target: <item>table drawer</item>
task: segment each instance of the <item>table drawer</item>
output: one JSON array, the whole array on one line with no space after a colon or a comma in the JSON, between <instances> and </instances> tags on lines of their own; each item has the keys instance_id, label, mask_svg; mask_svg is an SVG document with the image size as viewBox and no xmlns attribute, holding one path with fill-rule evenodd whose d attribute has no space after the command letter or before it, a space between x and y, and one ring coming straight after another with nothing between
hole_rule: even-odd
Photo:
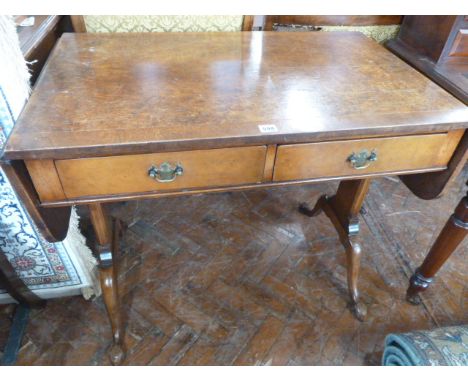
<instances>
[{"instance_id":1,"label":"table drawer","mask_svg":"<svg viewBox=\"0 0 468 382\"><path fill-rule=\"evenodd\" d=\"M448 133L412 136L338 141L304 144L282 145L278 147L273 176L273 181L282 181L342 176L357 176L361 174L382 173L435 168L446 166L461 136L457 131L452 134Z\"/></svg>"},{"instance_id":2,"label":"table drawer","mask_svg":"<svg viewBox=\"0 0 468 382\"><path fill-rule=\"evenodd\" d=\"M75 159L54 161L65 195L69 198L94 195L104 195L176 190L234 185L261 182L265 163L266 146L253 146L249 147L230 148L149 154L116 156L110 157ZM165 162L170 164L171 170L180 164L182 174L176 175L170 171L164 172L161 166ZM152 166L156 166L159 171L155 178L150 177L148 172Z\"/></svg>"}]
</instances>

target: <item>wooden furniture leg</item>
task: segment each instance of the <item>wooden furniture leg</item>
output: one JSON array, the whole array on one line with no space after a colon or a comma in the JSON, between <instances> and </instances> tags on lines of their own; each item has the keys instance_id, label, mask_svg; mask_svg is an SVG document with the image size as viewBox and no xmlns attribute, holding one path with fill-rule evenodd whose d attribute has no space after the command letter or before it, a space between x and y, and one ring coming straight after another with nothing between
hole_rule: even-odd
<instances>
[{"instance_id":1,"label":"wooden furniture leg","mask_svg":"<svg viewBox=\"0 0 468 382\"><path fill-rule=\"evenodd\" d=\"M110 226L108 219L101 204L89 204L90 216L96 236L99 256L100 279L103 297L112 329L113 337L113 344L110 350L110 357L112 364L117 365L121 364L125 357L125 353L123 345L123 330L118 291L117 274L115 266L115 258L118 253L118 242L121 232L121 226L118 220L113 220L113 227Z\"/></svg>"},{"instance_id":2,"label":"wooden furniture leg","mask_svg":"<svg viewBox=\"0 0 468 382\"><path fill-rule=\"evenodd\" d=\"M37 308L41 308L46 305L46 301L41 298L31 291L28 287L18 275L6 256L6 255L0 248L0 284L18 303L27 307Z\"/></svg>"},{"instance_id":3,"label":"wooden furniture leg","mask_svg":"<svg viewBox=\"0 0 468 382\"><path fill-rule=\"evenodd\" d=\"M415 305L420 304L421 300L419 293L422 292L428 288L434 276L463 240L468 232L468 191L467 194L460 202L440 233L430 250L422 264L415 272L411 278L407 292L407 301Z\"/></svg>"},{"instance_id":4,"label":"wooden furniture leg","mask_svg":"<svg viewBox=\"0 0 468 382\"><path fill-rule=\"evenodd\" d=\"M370 183L370 178L360 180L349 180L341 182L335 195L331 197L324 195L320 197L313 209L311 209L303 202L299 207L299 211L308 216L317 216L322 210L332 222L339 235L340 240L346 250L347 262L347 272L348 288L351 302L350 307L356 318L361 321L365 319L367 312L366 306L359 300L358 281L361 253L361 247L357 240L357 235L359 232L359 220L358 215L360 211Z\"/></svg>"}]
</instances>

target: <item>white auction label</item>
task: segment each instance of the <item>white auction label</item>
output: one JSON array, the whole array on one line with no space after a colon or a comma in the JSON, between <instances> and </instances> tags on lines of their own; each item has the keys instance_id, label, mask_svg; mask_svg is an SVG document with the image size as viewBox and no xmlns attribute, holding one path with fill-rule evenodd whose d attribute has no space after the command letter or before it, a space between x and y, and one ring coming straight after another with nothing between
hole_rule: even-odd
<instances>
[{"instance_id":1,"label":"white auction label","mask_svg":"<svg viewBox=\"0 0 468 382\"><path fill-rule=\"evenodd\" d=\"M264 133L268 133L277 132L278 130L276 126L277 125L269 124L266 124L262 125L258 125L260 132Z\"/></svg>"}]
</instances>

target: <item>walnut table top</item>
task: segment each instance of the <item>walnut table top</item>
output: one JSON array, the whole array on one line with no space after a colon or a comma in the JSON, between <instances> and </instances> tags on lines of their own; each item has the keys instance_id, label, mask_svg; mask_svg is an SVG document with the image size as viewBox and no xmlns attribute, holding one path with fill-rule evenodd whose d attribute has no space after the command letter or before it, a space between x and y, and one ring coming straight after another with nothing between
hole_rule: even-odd
<instances>
[{"instance_id":1,"label":"walnut table top","mask_svg":"<svg viewBox=\"0 0 468 382\"><path fill-rule=\"evenodd\" d=\"M468 120L467 107L381 46L357 32L284 33L278 32L240 32L234 33L76 34L64 34L51 55L30 99L18 121L4 152L4 159L72 158L83 156L96 156L248 145L308 142L356 137L415 134L463 128ZM258 125L274 125L276 131L260 132Z\"/></svg>"}]
</instances>

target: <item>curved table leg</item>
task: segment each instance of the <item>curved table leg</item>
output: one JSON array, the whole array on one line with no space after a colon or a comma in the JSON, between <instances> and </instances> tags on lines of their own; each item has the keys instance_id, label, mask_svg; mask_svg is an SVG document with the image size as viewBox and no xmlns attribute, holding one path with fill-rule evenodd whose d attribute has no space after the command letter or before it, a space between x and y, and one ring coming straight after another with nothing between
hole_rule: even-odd
<instances>
[{"instance_id":1,"label":"curved table leg","mask_svg":"<svg viewBox=\"0 0 468 382\"><path fill-rule=\"evenodd\" d=\"M421 266L415 272L411 277L406 297L407 301L415 305L420 304L421 300L419 293L427 289L431 283L434 276L463 240L468 232L468 192L467 196L462 199L456 208L454 213L449 219L434 243Z\"/></svg>"},{"instance_id":2,"label":"curved table leg","mask_svg":"<svg viewBox=\"0 0 468 382\"><path fill-rule=\"evenodd\" d=\"M348 289L350 297L350 306L351 310L357 319L361 321L365 320L367 313L367 307L359 299L358 281L361 256L362 252L360 244L355 241L355 238L349 237L345 244L347 259L347 273Z\"/></svg>"},{"instance_id":3,"label":"curved table leg","mask_svg":"<svg viewBox=\"0 0 468 382\"><path fill-rule=\"evenodd\" d=\"M358 281L361 255L361 247L357 240L357 236L359 232L359 220L358 215L361 209L370 184L370 178L361 180L354 180L342 181L339 186L336 195L329 197L324 195L319 198L314 208L308 208L306 203L302 203L299 207L299 211L307 216L316 216L323 210L333 224L339 235L341 242L345 248L347 257L347 270L348 288L350 299L350 307L357 320L364 321L367 314L367 308L359 299Z\"/></svg>"},{"instance_id":4,"label":"curved table leg","mask_svg":"<svg viewBox=\"0 0 468 382\"><path fill-rule=\"evenodd\" d=\"M104 301L112 329L113 337L113 343L110 350L110 359L113 365L117 365L121 364L125 357L125 351L123 345L123 330L118 290L117 277L114 260L118 253L118 241L121 234L121 224L118 220L114 221L114 227L111 228L108 221L101 204L93 204L89 206L91 219L98 244L100 276L101 287Z\"/></svg>"}]
</instances>

